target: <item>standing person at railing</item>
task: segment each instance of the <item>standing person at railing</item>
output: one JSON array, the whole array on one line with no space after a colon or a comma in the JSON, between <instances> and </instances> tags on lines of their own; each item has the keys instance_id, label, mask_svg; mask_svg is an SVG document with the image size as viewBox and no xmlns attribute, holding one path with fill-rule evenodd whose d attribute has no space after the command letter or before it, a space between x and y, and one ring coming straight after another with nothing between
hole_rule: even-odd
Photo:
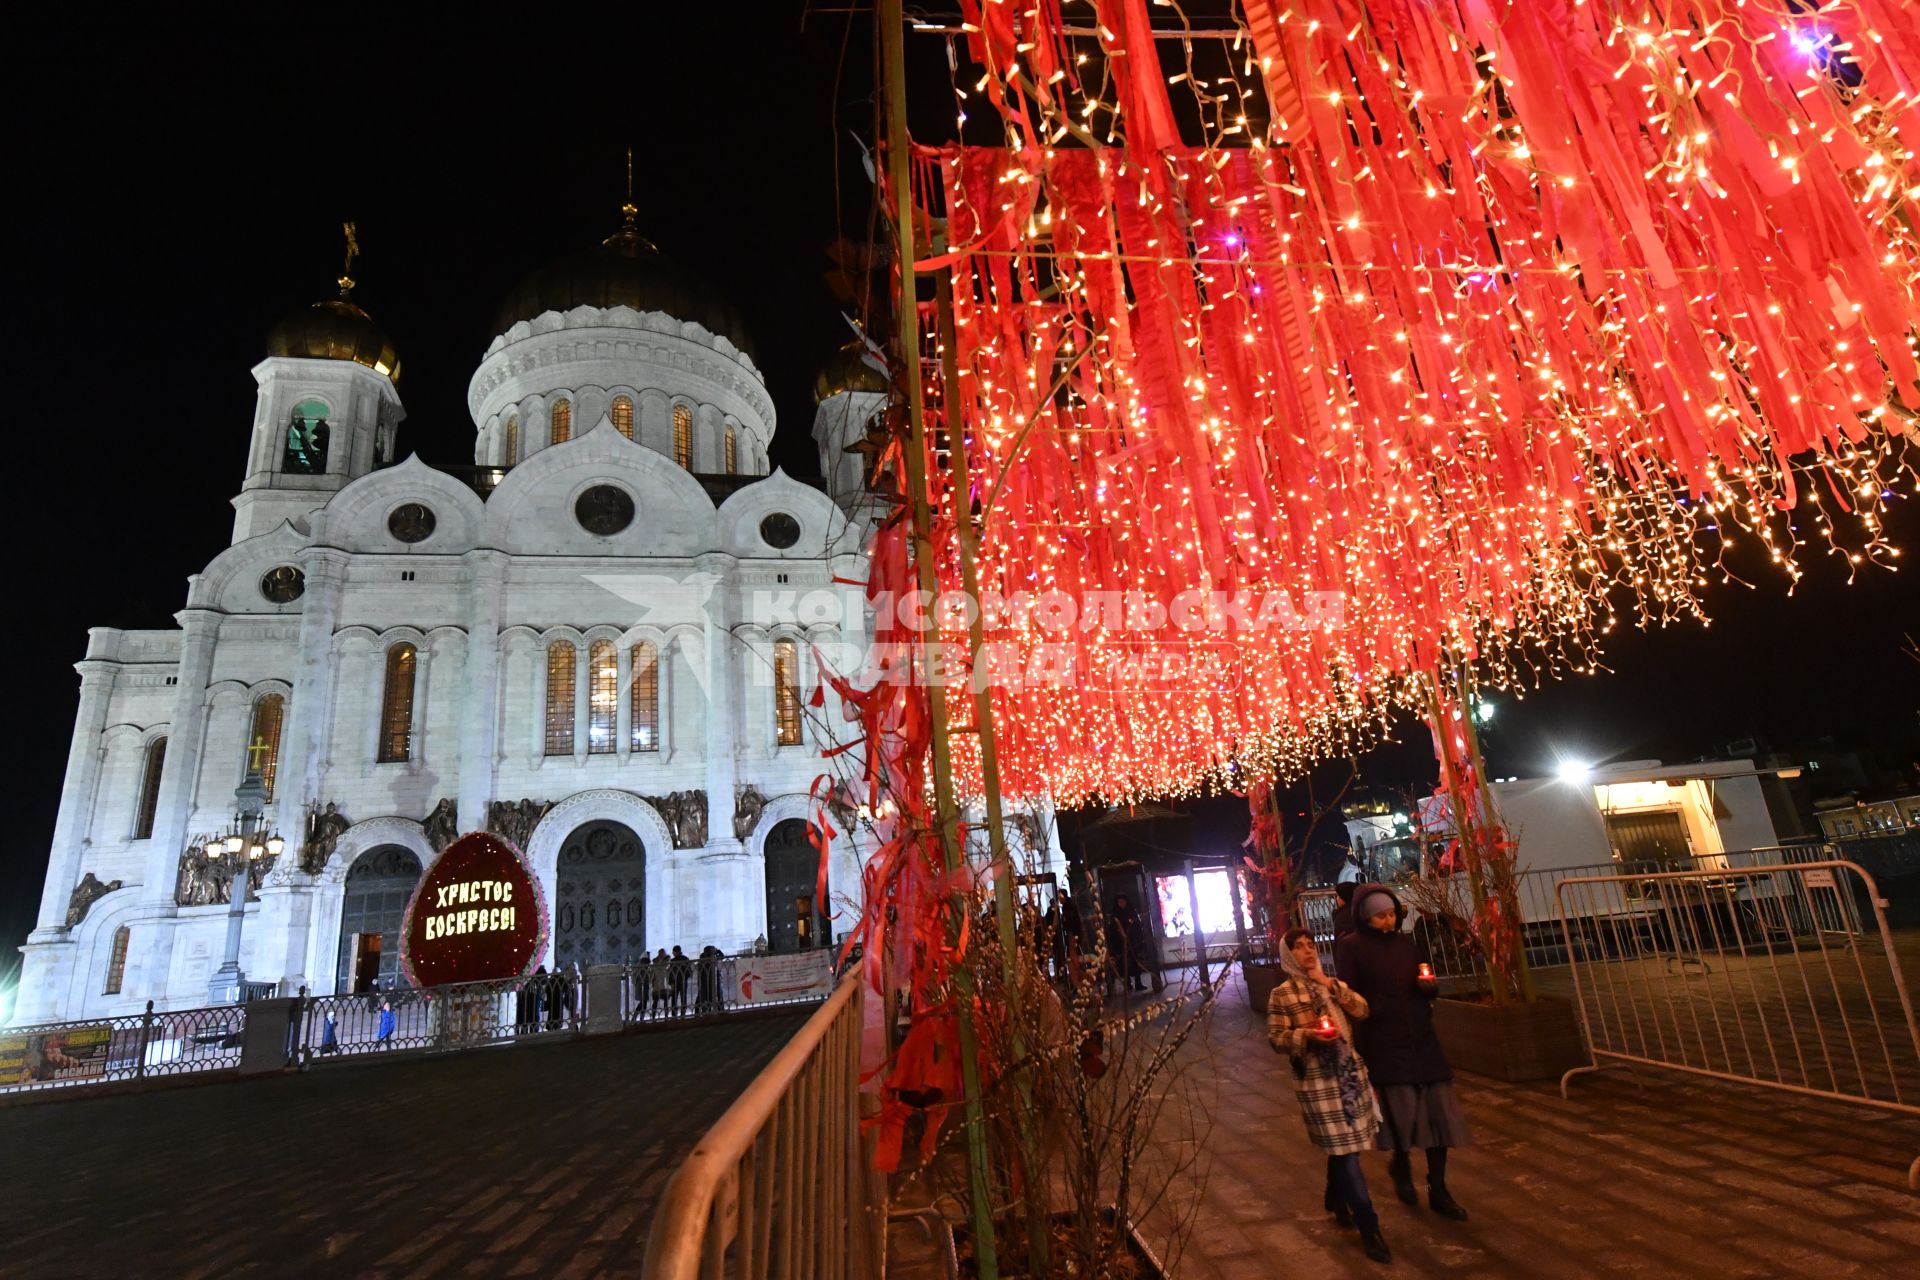
<instances>
[{"instance_id":1,"label":"standing person at railing","mask_svg":"<svg viewBox=\"0 0 1920 1280\"><path fill-rule=\"evenodd\" d=\"M548 1030L562 1029L571 997L569 976L564 968L557 967L549 977L546 989L546 1026Z\"/></svg>"},{"instance_id":2,"label":"standing person at railing","mask_svg":"<svg viewBox=\"0 0 1920 1280\"><path fill-rule=\"evenodd\" d=\"M670 965L670 977L673 1013L675 1017L683 1016L687 1011L687 999L692 967L691 961L677 943L672 949Z\"/></svg>"},{"instance_id":3,"label":"standing person at railing","mask_svg":"<svg viewBox=\"0 0 1920 1280\"><path fill-rule=\"evenodd\" d=\"M544 987L546 970L543 965L537 968L534 974L521 980L515 995L515 1030L522 1032L537 1030L540 1019L540 995Z\"/></svg>"},{"instance_id":4,"label":"standing person at railing","mask_svg":"<svg viewBox=\"0 0 1920 1280\"><path fill-rule=\"evenodd\" d=\"M1380 1114L1365 1063L1353 1048L1354 1024L1369 1018L1368 1003L1357 991L1322 971L1314 938L1308 930L1295 928L1285 933L1279 957L1286 978L1271 991L1267 1014L1268 1039L1274 1050L1289 1055L1296 1080L1295 1091L1310 1140L1327 1153L1325 1207L1342 1226L1357 1226L1367 1256L1383 1264L1393 1259L1369 1196L1359 1154L1373 1147L1380 1128Z\"/></svg>"},{"instance_id":5,"label":"standing person at railing","mask_svg":"<svg viewBox=\"0 0 1920 1280\"><path fill-rule=\"evenodd\" d=\"M665 948L660 948L651 962L649 976L652 997L651 1004L652 1016L657 1018L663 1015L671 995L670 970L670 959Z\"/></svg>"},{"instance_id":6,"label":"standing person at railing","mask_svg":"<svg viewBox=\"0 0 1920 1280\"><path fill-rule=\"evenodd\" d=\"M1369 883L1356 891L1353 910L1356 931L1335 943L1336 967L1343 980L1366 1000L1371 1015L1354 1029L1354 1045L1368 1066L1382 1115L1379 1148L1394 1152L1388 1167L1399 1198L1412 1206L1420 1203L1412 1177L1410 1153L1415 1147L1426 1150L1429 1206L1441 1216L1464 1221L1468 1216L1446 1187L1449 1148L1472 1144L1472 1137L1452 1083L1452 1070L1433 1026L1432 1003L1439 991L1420 945L1400 928L1405 912L1397 897L1384 886Z\"/></svg>"},{"instance_id":7,"label":"standing person at railing","mask_svg":"<svg viewBox=\"0 0 1920 1280\"><path fill-rule=\"evenodd\" d=\"M395 1031L397 1020L390 999L382 997L377 1027L376 1039L382 1042L391 1041Z\"/></svg>"},{"instance_id":8,"label":"standing person at railing","mask_svg":"<svg viewBox=\"0 0 1920 1280\"><path fill-rule=\"evenodd\" d=\"M716 1011L718 1007L718 961L721 954L716 946L707 943L702 949L698 961L696 1012L704 1014Z\"/></svg>"}]
</instances>

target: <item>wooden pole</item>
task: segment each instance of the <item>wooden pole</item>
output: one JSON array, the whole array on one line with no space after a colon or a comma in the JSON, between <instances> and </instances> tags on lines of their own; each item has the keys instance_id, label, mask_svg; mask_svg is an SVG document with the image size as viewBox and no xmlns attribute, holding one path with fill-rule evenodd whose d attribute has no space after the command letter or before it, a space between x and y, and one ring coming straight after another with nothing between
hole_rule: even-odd
<instances>
[{"instance_id":1,"label":"wooden pole","mask_svg":"<svg viewBox=\"0 0 1920 1280\"><path fill-rule=\"evenodd\" d=\"M1021 1152L1022 1192L1028 1212L1028 1270L1041 1277L1050 1274L1050 1225L1044 1193L1044 1161L1037 1145L1041 1128L1034 1117L1031 1072L1027 1064L1024 1009L1016 953L1018 945L1013 863L1007 848L991 693L982 664L984 630L977 562L979 531L972 514L970 466L964 434L965 426L957 406L959 383L951 272L943 267L936 272L936 319L942 359L942 418L946 429L951 485L951 514L956 529L964 595L969 603L967 671L972 692L994 887L996 919L1011 1026L1009 1050L1015 1064L1014 1085L1021 1115L1013 1129ZM944 233L934 234L935 254L946 250Z\"/></svg>"},{"instance_id":2,"label":"wooden pole","mask_svg":"<svg viewBox=\"0 0 1920 1280\"><path fill-rule=\"evenodd\" d=\"M920 589L931 599L938 595L931 539L931 513L927 490L925 426L915 263L918 256L914 226L904 72L904 20L901 0L879 0L878 15L886 101L886 153L901 284L897 323L909 418L909 437L904 451L910 497L913 553ZM973 988L963 965L954 969L957 1006L956 1026L961 1069L970 1202L977 1274L984 1280L998 1280L999 1270L988 1176L989 1166L972 1004ZM959 813L952 772L948 713L942 672L927 670L936 820L944 863L950 873L961 865ZM965 892L954 892L948 923L951 937L957 942L970 907Z\"/></svg>"}]
</instances>

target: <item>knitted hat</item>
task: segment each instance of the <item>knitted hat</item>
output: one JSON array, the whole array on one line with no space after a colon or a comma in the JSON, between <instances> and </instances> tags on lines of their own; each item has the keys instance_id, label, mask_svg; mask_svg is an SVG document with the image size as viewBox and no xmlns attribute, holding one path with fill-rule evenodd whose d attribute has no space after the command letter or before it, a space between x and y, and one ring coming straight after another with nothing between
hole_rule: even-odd
<instances>
[{"instance_id":1,"label":"knitted hat","mask_svg":"<svg viewBox=\"0 0 1920 1280\"><path fill-rule=\"evenodd\" d=\"M1388 891L1380 888L1375 888L1361 895L1356 895L1354 914L1356 922L1368 921L1376 914L1395 911L1397 907L1396 901Z\"/></svg>"}]
</instances>

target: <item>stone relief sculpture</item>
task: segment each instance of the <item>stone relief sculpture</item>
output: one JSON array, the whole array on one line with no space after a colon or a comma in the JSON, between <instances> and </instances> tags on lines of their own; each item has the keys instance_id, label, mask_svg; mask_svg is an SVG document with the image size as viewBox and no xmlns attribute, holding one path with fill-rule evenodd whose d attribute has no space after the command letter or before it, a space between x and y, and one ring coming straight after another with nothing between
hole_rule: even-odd
<instances>
[{"instance_id":1,"label":"stone relief sculpture","mask_svg":"<svg viewBox=\"0 0 1920 1280\"><path fill-rule=\"evenodd\" d=\"M181 906L198 906L211 904L218 896L218 885L212 861L207 854L205 844L197 840L182 854L177 876L175 902Z\"/></svg>"},{"instance_id":2,"label":"stone relief sculpture","mask_svg":"<svg viewBox=\"0 0 1920 1280\"><path fill-rule=\"evenodd\" d=\"M708 827L708 810L705 790L674 791L665 797L640 796L658 811L668 827L674 848L679 849L701 848L707 843Z\"/></svg>"},{"instance_id":3,"label":"stone relief sculpture","mask_svg":"<svg viewBox=\"0 0 1920 1280\"><path fill-rule=\"evenodd\" d=\"M104 884L89 870L71 892L66 919L66 927L71 929L83 920L93 903L101 897L122 887L123 882L120 878Z\"/></svg>"},{"instance_id":4,"label":"stone relief sculpture","mask_svg":"<svg viewBox=\"0 0 1920 1280\"><path fill-rule=\"evenodd\" d=\"M333 852L340 838L353 823L347 816L339 812L335 803L328 802L323 811L309 811L307 836L301 848L300 868L309 875L316 875L322 870Z\"/></svg>"},{"instance_id":5,"label":"stone relief sculpture","mask_svg":"<svg viewBox=\"0 0 1920 1280\"><path fill-rule=\"evenodd\" d=\"M748 784L737 793L734 822L735 837L743 841L749 838L760 819L769 801L754 785Z\"/></svg>"},{"instance_id":6,"label":"stone relief sculpture","mask_svg":"<svg viewBox=\"0 0 1920 1280\"><path fill-rule=\"evenodd\" d=\"M487 830L505 840L519 850L524 851L531 832L552 805L547 801L538 802L523 798L518 803L507 801L492 801L488 807Z\"/></svg>"},{"instance_id":7,"label":"stone relief sculpture","mask_svg":"<svg viewBox=\"0 0 1920 1280\"><path fill-rule=\"evenodd\" d=\"M455 799L443 797L422 822L423 831L431 847L437 855L458 837L459 833Z\"/></svg>"}]
</instances>

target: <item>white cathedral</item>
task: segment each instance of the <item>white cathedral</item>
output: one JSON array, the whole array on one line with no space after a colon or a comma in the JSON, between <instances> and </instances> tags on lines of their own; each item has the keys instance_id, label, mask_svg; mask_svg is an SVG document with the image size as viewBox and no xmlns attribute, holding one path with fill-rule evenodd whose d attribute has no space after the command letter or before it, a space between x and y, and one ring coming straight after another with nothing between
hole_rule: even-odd
<instances>
[{"instance_id":1,"label":"white cathedral","mask_svg":"<svg viewBox=\"0 0 1920 1280\"><path fill-rule=\"evenodd\" d=\"M253 373L259 390L230 546L191 579L176 630L91 629L38 922L25 948L15 1024L202 1005L222 959L234 870L218 857L251 765L268 793L259 832L282 836L279 852L251 864L239 961L249 982L323 994L395 981L401 913L416 881L454 834L493 829L522 847L551 911L547 965L620 961L652 949L814 945L846 925L813 899L817 861L803 826L823 747L846 729L836 697L814 709L815 646L862 644L864 548L875 514L859 458L846 453L884 403L883 380L849 349L821 376L814 429L826 491L767 468L775 411L737 315L637 234L630 205L625 226L599 246L537 271L506 298L468 392L476 466L436 469L400 452L399 355L341 280L340 293L281 321ZM843 822L827 866L831 898L859 892L858 822ZM765 602L798 598L839 607L768 612Z\"/></svg>"}]
</instances>

